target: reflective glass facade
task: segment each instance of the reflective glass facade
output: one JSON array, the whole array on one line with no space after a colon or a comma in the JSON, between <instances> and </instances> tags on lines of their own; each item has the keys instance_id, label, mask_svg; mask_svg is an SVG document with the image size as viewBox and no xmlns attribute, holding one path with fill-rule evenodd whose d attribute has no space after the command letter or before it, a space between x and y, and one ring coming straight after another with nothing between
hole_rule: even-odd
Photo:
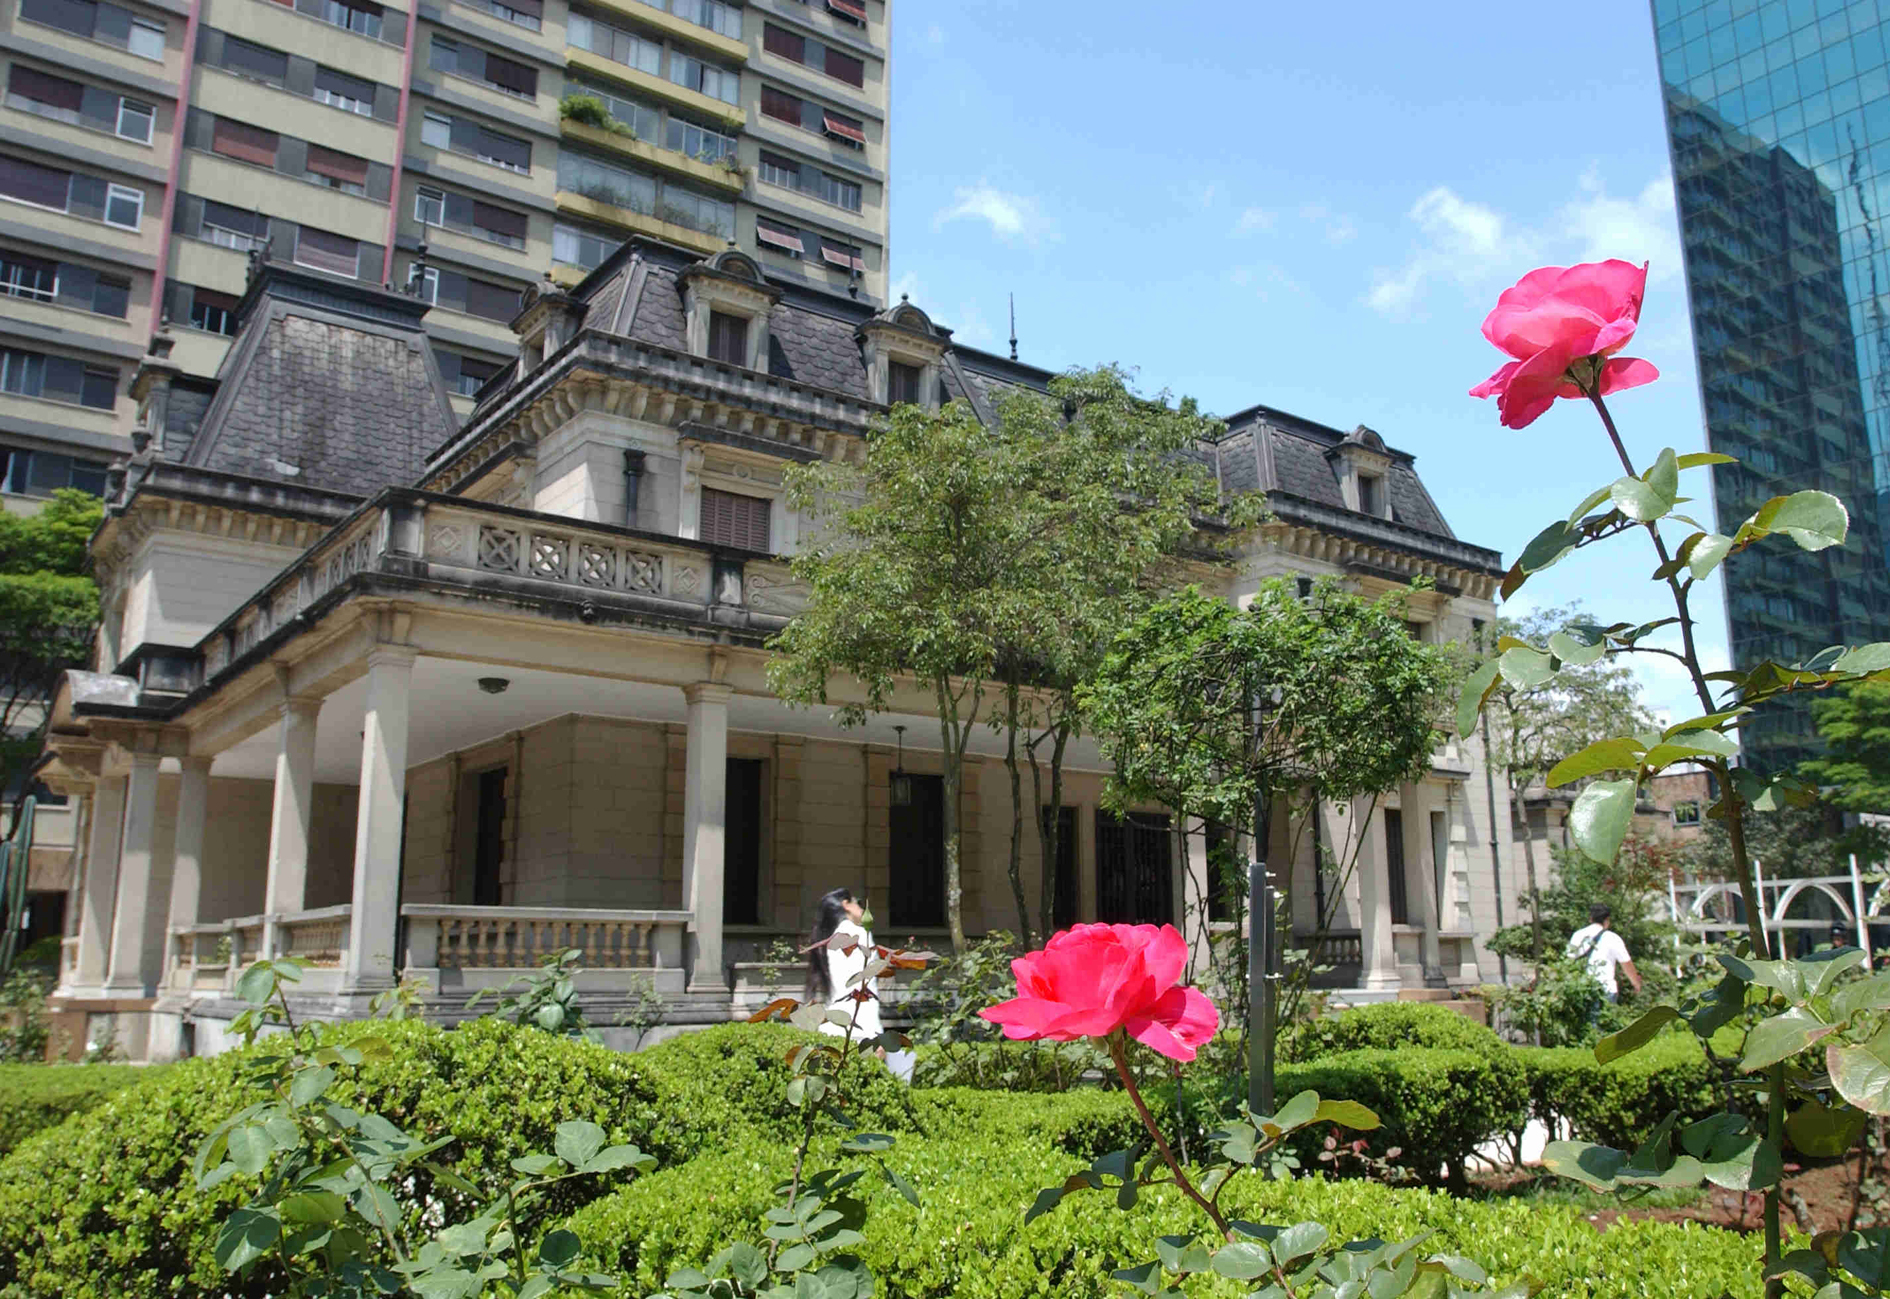
<instances>
[{"instance_id":1,"label":"reflective glass facade","mask_svg":"<svg viewBox=\"0 0 1890 1299\"><path fill-rule=\"evenodd\" d=\"M1797 663L1832 645L1890 638L1890 577L1883 520L1890 517L1890 129L1890 66L1886 66L1886 5L1874 0L1654 0L1653 9L1709 444L1743 463L1713 470L1718 527L1728 534L1771 496L1815 486L1838 495L1852 510L1849 544L1812 554L1783 541L1763 543L1725 565L1726 596L1733 661ZM1793 766L1817 748L1807 704L1772 709L1745 732L1748 762L1767 771Z\"/></svg>"}]
</instances>

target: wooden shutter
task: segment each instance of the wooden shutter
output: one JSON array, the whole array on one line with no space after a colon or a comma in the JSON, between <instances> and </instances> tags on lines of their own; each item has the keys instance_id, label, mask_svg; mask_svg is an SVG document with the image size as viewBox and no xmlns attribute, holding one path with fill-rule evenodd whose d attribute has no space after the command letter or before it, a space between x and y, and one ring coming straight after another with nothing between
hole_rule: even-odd
<instances>
[{"instance_id":1,"label":"wooden shutter","mask_svg":"<svg viewBox=\"0 0 1890 1299\"><path fill-rule=\"evenodd\" d=\"M369 165L367 161L311 143L309 147L306 166L308 171L340 181L366 187Z\"/></svg>"},{"instance_id":2,"label":"wooden shutter","mask_svg":"<svg viewBox=\"0 0 1890 1299\"><path fill-rule=\"evenodd\" d=\"M708 355L711 359L746 367L748 358L747 339L749 321L744 318L711 311Z\"/></svg>"},{"instance_id":3,"label":"wooden shutter","mask_svg":"<svg viewBox=\"0 0 1890 1299\"><path fill-rule=\"evenodd\" d=\"M501 87L527 97L535 97L537 90L537 70L522 64L489 53L486 57L486 80Z\"/></svg>"},{"instance_id":4,"label":"wooden shutter","mask_svg":"<svg viewBox=\"0 0 1890 1299\"><path fill-rule=\"evenodd\" d=\"M499 207L474 200L472 207L472 224L479 229L512 238L525 239L527 232L527 219L524 215Z\"/></svg>"},{"instance_id":5,"label":"wooden shutter","mask_svg":"<svg viewBox=\"0 0 1890 1299\"><path fill-rule=\"evenodd\" d=\"M529 171L531 160L531 143L480 127L478 128L479 152L516 168Z\"/></svg>"},{"instance_id":6,"label":"wooden shutter","mask_svg":"<svg viewBox=\"0 0 1890 1299\"><path fill-rule=\"evenodd\" d=\"M466 311L499 322L508 322L519 312L520 294L516 289L468 278L466 282Z\"/></svg>"},{"instance_id":7,"label":"wooden shutter","mask_svg":"<svg viewBox=\"0 0 1890 1299\"><path fill-rule=\"evenodd\" d=\"M9 70L8 91L44 105L76 113L83 110L84 87L81 83L54 76L15 62Z\"/></svg>"},{"instance_id":8,"label":"wooden shutter","mask_svg":"<svg viewBox=\"0 0 1890 1299\"><path fill-rule=\"evenodd\" d=\"M354 239L302 226L298 232L295 260L303 265L352 278L358 276L359 244Z\"/></svg>"},{"instance_id":9,"label":"wooden shutter","mask_svg":"<svg viewBox=\"0 0 1890 1299\"><path fill-rule=\"evenodd\" d=\"M700 539L711 543L771 554L770 523L771 501L704 487L702 494Z\"/></svg>"},{"instance_id":10,"label":"wooden shutter","mask_svg":"<svg viewBox=\"0 0 1890 1299\"><path fill-rule=\"evenodd\" d=\"M863 61L831 47L826 47L825 70L827 74L856 87L863 87L864 73L864 65Z\"/></svg>"},{"instance_id":11,"label":"wooden shutter","mask_svg":"<svg viewBox=\"0 0 1890 1299\"><path fill-rule=\"evenodd\" d=\"M26 202L63 210L67 207L72 173L47 167L19 158L0 157L0 193Z\"/></svg>"},{"instance_id":12,"label":"wooden shutter","mask_svg":"<svg viewBox=\"0 0 1890 1299\"><path fill-rule=\"evenodd\" d=\"M238 160L271 167L275 165L279 144L277 133L231 119L218 117L214 122L211 146L213 152ZM311 145L311 157L315 149Z\"/></svg>"},{"instance_id":13,"label":"wooden shutter","mask_svg":"<svg viewBox=\"0 0 1890 1299\"><path fill-rule=\"evenodd\" d=\"M802 124L802 112L801 101L796 97L773 87L764 85L762 90L761 109L763 114L798 126Z\"/></svg>"},{"instance_id":14,"label":"wooden shutter","mask_svg":"<svg viewBox=\"0 0 1890 1299\"><path fill-rule=\"evenodd\" d=\"M804 62L805 48L804 38L770 23L764 27L764 49L768 52L798 63Z\"/></svg>"}]
</instances>

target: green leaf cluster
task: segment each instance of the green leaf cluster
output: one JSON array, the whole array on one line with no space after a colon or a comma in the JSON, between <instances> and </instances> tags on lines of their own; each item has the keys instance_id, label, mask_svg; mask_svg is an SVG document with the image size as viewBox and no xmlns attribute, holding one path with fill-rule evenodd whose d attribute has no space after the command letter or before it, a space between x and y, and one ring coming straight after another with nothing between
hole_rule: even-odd
<instances>
[{"instance_id":1,"label":"green leaf cluster","mask_svg":"<svg viewBox=\"0 0 1890 1299\"><path fill-rule=\"evenodd\" d=\"M100 1064L73 1066L49 1066L38 1064L0 1064L0 1157L40 1131L55 1127L71 1116L91 1110L133 1084L161 1074L165 1066L147 1068L125 1065Z\"/></svg>"}]
</instances>

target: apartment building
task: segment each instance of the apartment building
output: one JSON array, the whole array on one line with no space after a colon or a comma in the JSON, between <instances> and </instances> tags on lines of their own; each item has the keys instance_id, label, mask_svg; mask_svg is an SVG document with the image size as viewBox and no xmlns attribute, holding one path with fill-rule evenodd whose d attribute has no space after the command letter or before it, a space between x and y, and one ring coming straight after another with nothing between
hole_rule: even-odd
<instances>
[{"instance_id":1,"label":"apartment building","mask_svg":"<svg viewBox=\"0 0 1890 1299\"><path fill-rule=\"evenodd\" d=\"M153 331L167 321L180 378L170 393L174 420L199 412L228 345L255 254L346 280L409 290L431 302L426 331L459 415L516 349L510 326L524 286L547 277L573 285L635 232L708 254L737 246L776 276L883 306L887 286L888 0L430 0L408 8L356 0L0 0L0 295L0 496L17 509L63 485L102 491L107 463L129 452L139 406L130 379Z\"/></svg>"}]
</instances>

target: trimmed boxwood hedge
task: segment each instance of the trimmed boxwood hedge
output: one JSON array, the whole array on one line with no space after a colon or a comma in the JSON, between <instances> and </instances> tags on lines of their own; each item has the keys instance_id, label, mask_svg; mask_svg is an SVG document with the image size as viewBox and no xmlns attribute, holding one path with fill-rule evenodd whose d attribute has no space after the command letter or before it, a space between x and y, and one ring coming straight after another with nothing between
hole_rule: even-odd
<instances>
[{"instance_id":1,"label":"trimmed boxwood hedge","mask_svg":"<svg viewBox=\"0 0 1890 1299\"><path fill-rule=\"evenodd\" d=\"M1280 1059L1291 1062L1303 1062L1357 1050L1403 1050L1411 1048L1457 1049L1499 1054L1511 1049L1495 1032L1446 1007L1420 1002L1391 1001L1362 1006L1294 1023L1280 1037Z\"/></svg>"},{"instance_id":2,"label":"trimmed boxwood hedge","mask_svg":"<svg viewBox=\"0 0 1890 1299\"><path fill-rule=\"evenodd\" d=\"M918 1188L923 1207L915 1211L890 1191L875 1190L861 1253L880 1279L880 1293L905 1299L1102 1299L1123 1293L1109 1272L1150 1258L1156 1235L1201 1229L1199 1214L1170 1188L1153 1188L1130 1213L1116 1210L1112 1194L1078 1194L1027 1227L1022 1219L1037 1190L1079 1169L1082 1160L1001 1133L902 1139L886 1158ZM1339 1236L1400 1238L1431 1230L1431 1251L1461 1253L1480 1261L1502 1283L1533 1276L1548 1294L1576 1299L1719 1299L1757 1299L1760 1293L1757 1241L1706 1228L1639 1222L1621 1223L1600 1234L1573 1208L1523 1201L1469 1202L1437 1193L1315 1178L1272 1184L1251 1176L1236 1181L1223 1202L1233 1215L1267 1223L1319 1220ZM758 1240L772 1186L786 1175L791 1152L776 1143L757 1142L658 1172L592 1204L568 1221L600 1268L624 1275L627 1294L650 1293L678 1266L697 1266L734 1239ZM984 1092L995 1128L1009 1128L1011 1097ZM1245 1288L1211 1279L1200 1282L1202 1295L1239 1295Z\"/></svg>"},{"instance_id":3,"label":"trimmed boxwood hedge","mask_svg":"<svg viewBox=\"0 0 1890 1299\"><path fill-rule=\"evenodd\" d=\"M1546 1124L1566 1123L1579 1139L1631 1150L1638 1146L1669 1112L1680 1111L1684 1121L1702 1118L1720 1109L1724 1100L1714 1087L1714 1070L1691 1034L1671 1033L1622 1059L1601 1066L1590 1048L1534 1048L1515 1051L1528 1073L1531 1113Z\"/></svg>"},{"instance_id":4,"label":"trimmed boxwood hedge","mask_svg":"<svg viewBox=\"0 0 1890 1299\"><path fill-rule=\"evenodd\" d=\"M85 1112L130 1085L161 1073L161 1067L150 1068L126 1065L76 1065L0 1064L0 1157L39 1131L56 1126L73 1114Z\"/></svg>"}]
</instances>

